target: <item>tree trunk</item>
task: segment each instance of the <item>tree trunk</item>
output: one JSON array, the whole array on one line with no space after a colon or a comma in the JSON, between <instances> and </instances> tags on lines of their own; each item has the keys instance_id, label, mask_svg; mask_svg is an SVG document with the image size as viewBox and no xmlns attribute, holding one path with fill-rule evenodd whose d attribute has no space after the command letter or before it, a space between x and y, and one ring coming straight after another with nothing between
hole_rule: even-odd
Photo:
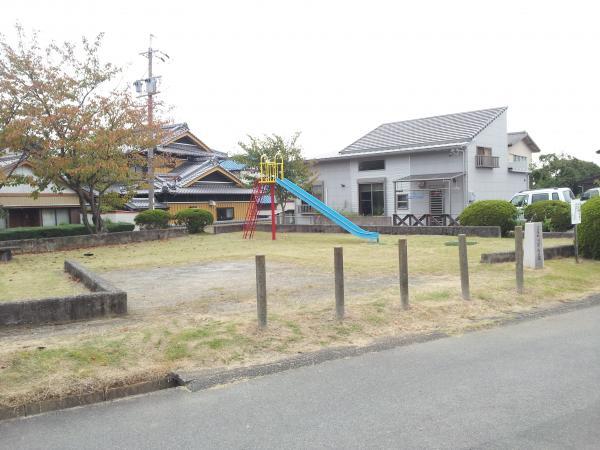
<instances>
[{"instance_id":1,"label":"tree trunk","mask_svg":"<svg viewBox=\"0 0 600 450\"><path fill-rule=\"evenodd\" d=\"M94 229L90 223L88 217L86 207L86 200L84 196L84 193L80 190L76 190L77 195L79 200L80 208L80 212L82 216L83 223L87 230L92 234L94 233Z\"/></svg>"},{"instance_id":2,"label":"tree trunk","mask_svg":"<svg viewBox=\"0 0 600 450\"><path fill-rule=\"evenodd\" d=\"M100 201L97 202L94 194L94 190L93 186L90 186L89 199L90 205L92 212L92 219L94 226L94 233L101 233L103 230L103 221L100 214Z\"/></svg>"}]
</instances>

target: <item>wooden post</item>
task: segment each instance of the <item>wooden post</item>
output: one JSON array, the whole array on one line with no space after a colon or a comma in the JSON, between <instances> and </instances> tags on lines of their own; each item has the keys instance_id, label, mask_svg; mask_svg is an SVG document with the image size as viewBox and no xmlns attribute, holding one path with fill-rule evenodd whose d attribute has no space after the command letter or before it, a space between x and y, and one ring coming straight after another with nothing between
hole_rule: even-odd
<instances>
[{"instance_id":1,"label":"wooden post","mask_svg":"<svg viewBox=\"0 0 600 450\"><path fill-rule=\"evenodd\" d=\"M257 296L257 310L258 324L259 328L265 328L267 325L267 306L266 283L265 255L256 255L255 259L256 263L256 274Z\"/></svg>"},{"instance_id":2,"label":"wooden post","mask_svg":"<svg viewBox=\"0 0 600 450\"><path fill-rule=\"evenodd\" d=\"M523 294L524 284L523 251L523 228L520 226L516 226L514 231L515 243L515 251L516 273L516 285L518 294Z\"/></svg>"},{"instance_id":3,"label":"wooden post","mask_svg":"<svg viewBox=\"0 0 600 450\"><path fill-rule=\"evenodd\" d=\"M399 277L400 291L401 303L402 309L408 309L409 307L408 273L407 250L407 243L406 239L399 239L398 243L399 249Z\"/></svg>"},{"instance_id":4,"label":"wooden post","mask_svg":"<svg viewBox=\"0 0 600 450\"><path fill-rule=\"evenodd\" d=\"M578 226L576 223L574 226L574 251L576 264L580 263L579 262L579 258L578 239Z\"/></svg>"},{"instance_id":5,"label":"wooden post","mask_svg":"<svg viewBox=\"0 0 600 450\"><path fill-rule=\"evenodd\" d=\"M343 247L334 247L334 261L335 283L336 318L341 321L344 317L344 285L343 262Z\"/></svg>"},{"instance_id":6,"label":"wooden post","mask_svg":"<svg viewBox=\"0 0 600 450\"><path fill-rule=\"evenodd\" d=\"M461 280L461 284L462 296L464 300L470 300L470 292L469 281L468 264L467 251L466 234L458 234L459 244L459 259Z\"/></svg>"}]
</instances>

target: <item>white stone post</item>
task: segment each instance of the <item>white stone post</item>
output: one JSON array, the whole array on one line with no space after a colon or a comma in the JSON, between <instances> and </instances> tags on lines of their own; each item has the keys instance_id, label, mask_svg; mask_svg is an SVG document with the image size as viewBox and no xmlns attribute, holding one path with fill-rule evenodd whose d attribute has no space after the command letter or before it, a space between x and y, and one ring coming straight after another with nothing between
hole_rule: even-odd
<instances>
[{"instance_id":1,"label":"white stone post","mask_svg":"<svg viewBox=\"0 0 600 450\"><path fill-rule=\"evenodd\" d=\"M544 265L543 236L542 222L525 223L524 254L524 266L529 268L538 269L543 269Z\"/></svg>"}]
</instances>

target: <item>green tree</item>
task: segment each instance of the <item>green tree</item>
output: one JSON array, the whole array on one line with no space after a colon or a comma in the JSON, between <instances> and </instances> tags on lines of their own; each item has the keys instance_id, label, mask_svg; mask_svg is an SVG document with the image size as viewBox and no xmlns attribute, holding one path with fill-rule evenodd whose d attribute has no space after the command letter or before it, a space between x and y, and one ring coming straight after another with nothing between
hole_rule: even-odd
<instances>
[{"instance_id":1,"label":"green tree","mask_svg":"<svg viewBox=\"0 0 600 450\"><path fill-rule=\"evenodd\" d=\"M34 189L34 195L48 187L58 191L68 188L77 193L85 226L92 234L106 230L100 215L105 194L115 183L130 186L140 180L130 168L134 165L144 165L140 150L157 145L160 138L160 123L152 127L147 125L146 108L137 102L125 86L118 87L119 68L100 60L101 35L91 42L84 37L79 45L68 42L60 45L52 43L45 48L40 47L36 34L29 38L17 27L18 41L13 45L0 36L0 148L21 156L21 162L25 160L33 167L35 176L26 180ZM20 183L25 180L15 180L12 172L0 179L0 184ZM88 207L92 216L92 224L88 219Z\"/></svg>"},{"instance_id":2,"label":"green tree","mask_svg":"<svg viewBox=\"0 0 600 450\"><path fill-rule=\"evenodd\" d=\"M311 168L302 155L302 150L297 141L301 133L296 133L288 139L276 134L270 136L266 135L262 138L248 136L248 142L239 142L239 146L243 149L243 153L234 155L233 159L246 165L251 169L258 171L261 158L264 154L270 160L274 160L278 153L282 156L284 164L284 174L285 178L305 189L309 188L313 179ZM276 185L275 193L276 201L280 208L283 215L285 211L285 205L293 197L288 191Z\"/></svg>"},{"instance_id":3,"label":"green tree","mask_svg":"<svg viewBox=\"0 0 600 450\"><path fill-rule=\"evenodd\" d=\"M596 163L581 160L566 154L553 154L540 155L538 163L533 164L533 169L531 173L531 187L535 189L554 187L569 187L573 192L578 193L581 181L596 177L600 178L600 167Z\"/></svg>"}]
</instances>

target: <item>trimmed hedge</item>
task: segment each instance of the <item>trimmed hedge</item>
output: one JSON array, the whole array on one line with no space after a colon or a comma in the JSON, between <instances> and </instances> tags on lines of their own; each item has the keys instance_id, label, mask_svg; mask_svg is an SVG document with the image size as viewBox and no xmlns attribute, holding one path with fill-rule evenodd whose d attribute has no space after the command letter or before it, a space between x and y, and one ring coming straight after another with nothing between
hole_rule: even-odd
<instances>
[{"instance_id":1,"label":"trimmed hedge","mask_svg":"<svg viewBox=\"0 0 600 450\"><path fill-rule=\"evenodd\" d=\"M189 208L177 212L173 217L178 224L186 226L188 233L193 234L203 232L205 227L213 223L214 218L211 212L203 209L195 208Z\"/></svg>"},{"instance_id":2,"label":"trimmed hedge","mask_svg":"<svg viewBox=\"0 0 600 450\"><path fill-rule=\"evenodd\" d=\"M0 231L0 241L27 239L31 239L57 237L83 235L90 234L83 224L66 224L64 225L49 227L22 227L6 229ZM112 232L132 231L135 227L133 224L118 222L116 223L106 223L107 231Z\"/></svg>"},{"instance_id":3,"label":"trimmed hedge","mask_svg":"<svg viewBox=\"0 0 600 450\"><path fill-rule=\"evenodd\" d=\"M169 213L163 210L156 209L154 210L146 210L139 213L134 219L135 223L143 229L156 229L167 228L171 217Z\"/></svg>"},{"instance_id":4,"label":"trimmed hedge","mask_svg":"<svg viewBox=\"0 0 600 450\"><path fill-rule=\"evenodd\" d=\"M583 206L582 204L582 220L578 228L579 250L582 255L587 258L600 259L600 196L587 201Z\"/></svg>"},{"instance_id":5,"label":"trimmed hedge","mask_svg":"<svg viewBox=\"0 0 600 450\"><path fill-rule=\"evenodd\" d=\"M525 219L530 222L543 222L543 231L555 231L559 232L568 230L571 226L571 220L570 205L566 202L554 200L543 201L537 202L526 207L524 211Z\"/></svg>"},{"instance_id":6,"label":"trimmed hedge","mask_svg":"<svg viewBox=\"0 0 600 450\"><path fill-rule=\"evenodd\" d=\"M499 200L484 200L482 201L477 201L465 208L458 218L461 225L466 226L499 226L503 235L505 235L510 231L514 230L515 225L518 213L517 209L514 205L507 201Z\"/></svg>"},{"instance_id":7,"label":"trimmed hedge","mask_svg":"<svg viewBox=\"0 0 600 450\"><path fill-rule=\"evenodd\" d=\"M106 227L108 232L112 233L115 232L121 232L132 231L135 229L135 225L131 223L123 222L105 222Z\"/></svg>"}]
</instances>

